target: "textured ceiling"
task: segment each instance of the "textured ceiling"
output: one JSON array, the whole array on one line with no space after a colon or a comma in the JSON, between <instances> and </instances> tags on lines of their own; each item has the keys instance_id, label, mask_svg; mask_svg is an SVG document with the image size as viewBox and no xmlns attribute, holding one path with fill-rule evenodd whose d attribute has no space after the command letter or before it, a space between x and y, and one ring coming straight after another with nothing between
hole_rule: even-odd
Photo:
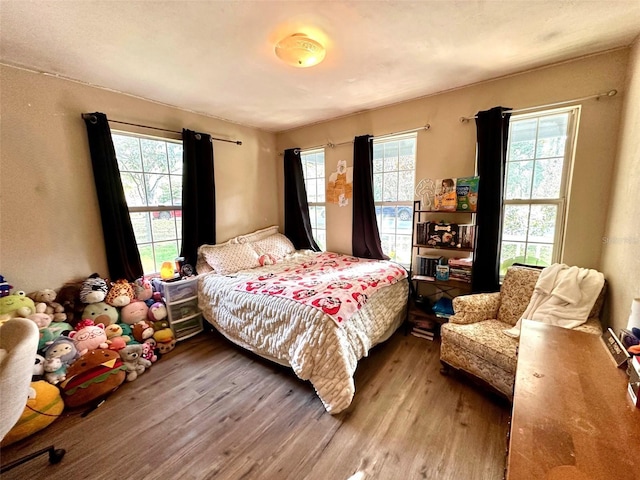
<instances>
[{"instance_id":1,"label":"textured ceiling","mask_svg":"<svg viewBox=\"0 0 640 480\"><path fill-rule=\"evenodd\" d=\"M428 0L416 2L394 1L78 1L54 1L0 0L0 62L45 72L265 130L281 131L482 81L552 63L631 44L640 33L640 0L576 1L543 0L465 1ZM274 44L285 35L296 32L313 33L328 46L325 62L313 68L299 69L282 64L274 54Z\"/></svg>"}]
</instances>

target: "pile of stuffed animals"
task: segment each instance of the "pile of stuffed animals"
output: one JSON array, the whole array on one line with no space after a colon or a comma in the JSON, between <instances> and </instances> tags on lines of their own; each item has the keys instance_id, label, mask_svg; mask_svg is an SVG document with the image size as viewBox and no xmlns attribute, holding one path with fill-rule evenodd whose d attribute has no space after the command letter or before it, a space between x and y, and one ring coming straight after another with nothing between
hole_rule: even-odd
<instances>
[{"instance_id":1,"label":"pile of stuffed animals","mask_svg":"<svg viewBox=\"0 0 640 480\"><path fill-rule=\"evenodd\" d=\"M126 280L110 282L95 273L85 279L65 284L58 292L46 289L26 294L22 292L11 294L12 287L0 275L0 323L14 317L24 317L36 323L40 332L38 353L34 361L34 381L43 380L58 387L66 407L74 407L87 405L113 391L124 381L133 381L162 356L175 348L176 339L167 319L167 309L159 292L154 292L150 280L141 278L132 283Z\"/></svg>"}]
</instances>

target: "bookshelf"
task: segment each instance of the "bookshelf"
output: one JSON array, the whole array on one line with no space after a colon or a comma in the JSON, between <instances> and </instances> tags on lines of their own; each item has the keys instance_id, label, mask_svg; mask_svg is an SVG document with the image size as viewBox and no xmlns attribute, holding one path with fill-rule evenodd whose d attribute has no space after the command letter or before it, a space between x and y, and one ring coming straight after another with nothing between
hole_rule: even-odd
<instances>
[{"instance_id":1,"label":"bookshelf","mask_svg":"<svg viewBox=\"0 0 640 480\"><path fill-rule=\"evenodd\" d=\"M450 301L456 296L471 293L471 273L475 252L475 213L467 211L438 211L422 209L420 200L415 200L413 207L412 255L410 270L410 294L408 314L408 331L413 334L422 333L420 325L431 325L432 337L438 337L440 324L447 322L448 315L444 310L450 310ZM437 305L438 314L432 311L432 305Z\"/></svg>"}]
</instances>

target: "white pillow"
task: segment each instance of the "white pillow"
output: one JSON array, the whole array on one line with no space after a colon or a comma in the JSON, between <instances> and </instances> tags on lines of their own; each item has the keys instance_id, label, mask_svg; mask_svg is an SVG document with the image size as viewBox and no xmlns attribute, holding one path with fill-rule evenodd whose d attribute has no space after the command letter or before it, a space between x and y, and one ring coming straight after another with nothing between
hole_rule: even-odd
<instances>
[{"instance_id":1,"label":"white pillow","mask_svg":"<svg viewBox=\"0 0 640 480\"><path fill-rule=\"evenodd\" d=\"M282 259L287 255L294 252L295 248L291 241L285 236L279 233L276 233L257 241L252 242L253 247L259 256L271 255L277 259Z\"/></svg>"},{"instance_id":2,"label":"white pillow","mask_svg":"<svg viewBox=\"0 0 640 480\"><path fill-rule=\"evenodd\" d=\"M237 241L236 243L246 243L255 242L261 240L274 234L278 233L278 226L274 225L254 232L236 237Z\"/></svg>"},{"instance_id":3,"label":"white pillow","mask_svg":"<svg viewBox=\"0 0 640 480\"><path fill-rule=\"evenodd\" d=\"M230 239L229 241L219 244L209 245L211 244L204 244L199 247L197 251L197 255L196 272L199 274L209 273L215 270L209 265L204 257L203 250L210 250L222 247L232 243Z\"/></svg>"},{"instance_id":4,"label":"white pillow","mask_svg":"<svg viewBox=\"0 0 640 480\"><path fill-rule=\"evenodd\" d=\"M233 244L229 243L227 244L210 246L206 245L201 246L199 250L206 262L217 274L226 275L234 273L240 270L254 268L260 265L259 260L259 256L250 244Z\"/></svg>"}]
</instances>

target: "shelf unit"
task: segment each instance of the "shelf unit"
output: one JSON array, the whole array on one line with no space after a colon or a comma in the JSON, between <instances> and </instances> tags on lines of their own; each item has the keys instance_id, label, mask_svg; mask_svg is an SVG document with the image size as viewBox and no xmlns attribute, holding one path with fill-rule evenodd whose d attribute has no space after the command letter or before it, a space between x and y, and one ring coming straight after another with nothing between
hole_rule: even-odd
<instances>
[{"instance_id":1,"label":"shelf unit","mask_svg":"<svg viewBox=\"0 0 640 480\"><path fill-rule=\"evenodd\" d=\"M197 285L198 276L194 276L172 282L158 281L158 288L164 300L167 310L169 323L175 334L177 341L181 341L191 337L203 331L203 320L201 312L198 306Z\"/></svg>"},{"instance_id":2,"label":"shelf unit","mask_svg":"<svg viewBox=\"0 0 640 480\"><path fill-rule=\"evenodd\" d=\"M427 300L444 296L452 298L461 294L471 293L471 283L457 279L439 280L434 277L416 273L417 267L417 258L425 252L432 255L444 253L440 256L449 257L444 252L460 253L461 255L449 255L470 258L472 264L475 256L475 249L470 247L453 247L431 245L423 243L417 243L417 232L418 224L429 221L439 222L444 218L450 219L463 215L469 217L471 220L460 224L475 225L475 213L466 211L439 211L421 209L421 201L415 200L413 208L412 251L410 273L410 294L408 314L408 328L425 319L435 322L439 325L446 322L448 318L439 316L418 306L416 300L420 299L420 290L428 289L430 293L421 296ZM434 328L435 333L438 333L439 328ZM475 245L475 237L472 244Z\"/></svg>"}]
</instances>

